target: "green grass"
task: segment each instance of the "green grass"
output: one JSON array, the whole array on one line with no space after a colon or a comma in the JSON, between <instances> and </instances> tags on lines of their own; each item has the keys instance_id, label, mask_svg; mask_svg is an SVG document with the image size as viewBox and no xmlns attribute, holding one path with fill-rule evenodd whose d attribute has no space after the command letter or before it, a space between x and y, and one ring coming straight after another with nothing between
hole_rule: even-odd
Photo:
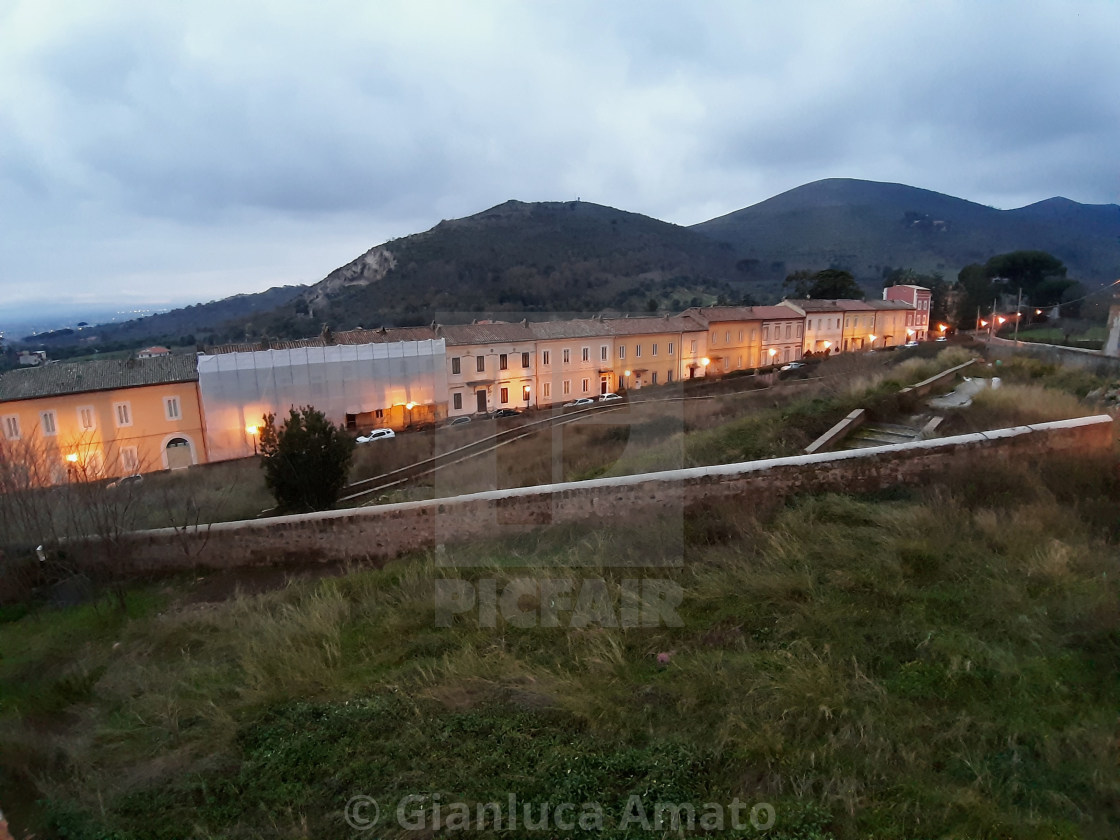
<instances>
[{"instance_id":1,"label":"green grass","mask_svg":"<svg viewBox=\"0 0 1120 840\"><path fill-rule=\"evenodd\" d=\"M173 590L137 590L128 617L92 607L30 612L0 625L0 768L44 800L35 817L40 836L120 838L358 836L341 821L342 806L357 792L378 797L384 817L376 837L418 836L393 827L392 808L407 793L458 801L599 802L610 819L602 830L572 836L653 837L659 832L619 831L616 820L630 794L654 801L773 803L779 820L767 838L1107 838L1120 827L1120 779L1115 770L1120 681L1120 590L1115 573L1119 493L1115 463L1043 461L948 472L935 485L872 497L806 496L761 518L728 503L637 524L557 528L410 557L386 566L209 605L176 601ZM439 578L602 578L616 599L624 577L670 577L683 587L682 626L646 628L482 627L467 616L437 627L432 589ZM516 836L490 829L463 837Z\"/></svg>"}]
</instances>

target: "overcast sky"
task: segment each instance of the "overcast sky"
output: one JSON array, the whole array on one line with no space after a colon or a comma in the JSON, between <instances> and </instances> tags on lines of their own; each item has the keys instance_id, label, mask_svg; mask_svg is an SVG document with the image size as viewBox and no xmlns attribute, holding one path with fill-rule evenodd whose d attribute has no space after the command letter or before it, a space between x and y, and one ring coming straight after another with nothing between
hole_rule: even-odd
<instances>
[{"instance_id":1,"label":"overcast sky","mask_svg":"<svg viewBox=\"0 0 1120 840\"><path fill-rule=\"evenodd\" d=\"M368 0L131 2L127 0L0 0L0 311L30 301L183 304L317 279L374 245L513 198L530 201L584 199L682 224L704 221L822 177L850 177L905 183L1008 209L1059 194L1085 203L1120 203L1120 2L921 2L746 2L581 0L435 3Z\"/></svg>"}]
</instances>

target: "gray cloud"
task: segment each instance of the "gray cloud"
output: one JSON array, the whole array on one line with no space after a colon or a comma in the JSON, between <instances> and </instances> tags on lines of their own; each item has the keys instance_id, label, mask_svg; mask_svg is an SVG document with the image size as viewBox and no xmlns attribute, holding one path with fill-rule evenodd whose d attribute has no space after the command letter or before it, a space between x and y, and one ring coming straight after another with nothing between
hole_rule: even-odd
<instances>
[{"instance_id":1,"label":"gray cloud","mask_svg":"<svg viewBox=\"0 0 1120 840\"><path fill-rule=\"evenodd\" d=\"M1120 108L1111 80L1117 77L1120 6L1098 2L885 4L878 2L739 3L591 2L368 3L338 0L316 4L200 2L176 5L107 0L79 8L59 0L19 0L0 9L0 201L7 235L0 240L0 300L41 297L44 286L97 300L154 293L185 303L288 282L312 282L371 245L513 197L534 200L581 197L689 225L818 178L838 176L900 181L1004 208L1060 194L1094 204L1120 200L1114 149L1120 146Z\"/></svg>"}]
</instances>

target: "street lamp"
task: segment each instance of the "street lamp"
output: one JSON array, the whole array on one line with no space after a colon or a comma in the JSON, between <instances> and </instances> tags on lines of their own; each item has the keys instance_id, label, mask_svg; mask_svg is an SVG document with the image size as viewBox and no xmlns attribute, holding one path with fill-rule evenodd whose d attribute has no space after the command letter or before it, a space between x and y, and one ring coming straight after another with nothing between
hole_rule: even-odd
<instances>
[{"instance_id":1,"label":"street lamp","mask_svg":"<svg viewBox=\"0 0 1120 840\"><path fill-rule=\"evenodd\" d=\"M252 437L253 441L254 455L258 455L257 437L259 433L259 426L253 425L246 425L245 429L246 433Z\"/></svg>"}]
</instances>

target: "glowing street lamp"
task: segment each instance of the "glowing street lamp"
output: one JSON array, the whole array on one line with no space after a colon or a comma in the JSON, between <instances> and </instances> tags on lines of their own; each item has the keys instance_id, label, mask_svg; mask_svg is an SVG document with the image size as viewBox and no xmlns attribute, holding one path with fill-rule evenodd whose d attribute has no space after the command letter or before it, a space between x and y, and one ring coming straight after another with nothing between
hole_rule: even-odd
<instances>
[{"instance_id":1,"label":"glowing street lamp","mask_svg":"<svg viewBox=\"0 0 1120 840\"><path fill-rule=\"evenodd\" d=\"M703 357L701 360L701 364L706 367L710 365L710 359L707 357Z\"/></svg>"},{"instance_id":2,"label":"glowing street lamp","mask_svg":"<svg viewBox=\"0 0 1120 840\"><path fill-rule=\"evenodd\" d=\"M249 424L251 425L246 425L245 429L246 433L252 437L253 441L254 455L258 454L257 438L260 430L259 426Z\"/></svg>"},{"instance_id":3,"label":"glowing street lamp","mask_svg":"<svg viewBox=\"0 0 1120 840\"><path fill-rule=\"evenodd\" d=\"M75 463L78 461L79 457L77 453L71 453L67 454L65 460L70 463Z\"/></svg>"}]
</instances>

